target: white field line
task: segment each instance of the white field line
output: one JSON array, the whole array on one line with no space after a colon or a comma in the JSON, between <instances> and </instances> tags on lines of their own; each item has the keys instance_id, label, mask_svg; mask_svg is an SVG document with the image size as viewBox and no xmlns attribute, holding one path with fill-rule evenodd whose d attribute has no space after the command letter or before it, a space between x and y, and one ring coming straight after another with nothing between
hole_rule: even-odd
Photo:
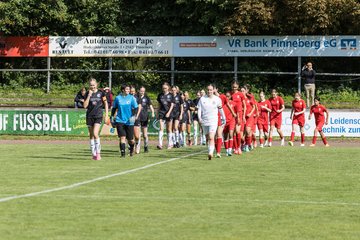
<instances>
[{"instance_id":1,"label":"white field line","mask_svg":"<svg viewBox=\"0 0 360 240\"><path fill-rule=\"evenodd\" d=\"M240 203L242 202L266 204L270 205L287 204L310 205L323 205L346 206L360 206L360 202L343 202L323 201L319 201L311 200L313 201L299 200L269 200L263 199L265 200L255 199L240 199L232 198L234 199L224 198L211 198L203 197L195 198L197 197L192 198L182 197L164 197L158 196L160 197L136 196L120 196L98 195L69 195L63 194L65 195L56 194L48 197L54 197L75 198L73 199L80 198L85 198L90 199L88 198L99 199L116 199L129 200L134 201L132 200L164 201L168 202L169 201L184 201L211 202L220 203L218 202L229 203Z\"/></svg>"},{"instance_id":2,"label":"white field line","mask_svg":"<svg viewBox=\"0 0 360 240\"><path fill-rule=\"evenodd\" d=\"M3 198L0 198L0 203L9 201L17 199L32 197L40 195L59 191L71 189L81 186L111 178L128 174L153 167L158 165L167 163L178 160L184 158L200 154L204 152L204 151L193 153L182 156L158 162L140 167L120 172L96 178L81 182L76 183L66 186L55 188L45 190L21 195L16 195Z\"/></svg>"}]
</instances>

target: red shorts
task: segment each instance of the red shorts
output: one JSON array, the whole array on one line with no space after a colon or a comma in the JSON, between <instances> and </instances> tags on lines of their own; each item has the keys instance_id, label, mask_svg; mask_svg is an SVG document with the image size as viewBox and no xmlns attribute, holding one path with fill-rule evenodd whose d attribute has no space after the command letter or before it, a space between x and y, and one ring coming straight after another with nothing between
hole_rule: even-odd
<instances>
[{"instance_id":1,"label":"red shorts","mask_svg":"<svg viewBox=\"0 0 360 240\"><path fill-rule=\"evenodd\" d=\"M274 116L270 116L270 126L275 126L275 128L280 129L282 124L282 115L278 115Z\"/></svg>"},{"instance_id":2,"label":"red shorts","mask_svg":"<svg viewBox=\"0 0 360 240\"><path fill-rule=\"evenodd\" d=\"M316 122L316 129L320 132L321 132L324 124L325 124L324 121L318 121L320 122Z\"/></svg>"},{"instance_id":3,"label":"red shorts","mask_svg":"<svg viewBox=\"0 0 360 240\"><path fill-rule=\"evenodd\" d=\"M255 133L256 131L256 125L258 117L254 117L254 122L252 126L252 132Z\"/></svg>"},{"instance_id":4,"label":"red shorts","mask_svg":"<svg viewBox=\"0 0 360 240\"><path fill-rule=\"evenodd\" d=\"M292 122L292 124L296 124L300 126L301 127L303 127L305 124L305 119L304 115L299 115L301 116L294 116Z\"/></svg>"},{"instance_id":5,"label":"red shorts","mask_svg":"<svg viewBox=\"0 0 360 240\"><path fill-rule=\"evenodd\" d=\"M246 117L246 121L245 126L248 127L253 128L253 127L255 124L254 117L252 116L248 117Z\"/></svg>"},{"instance_id":6,"label":"red shorts","mask_svg":"<svg viewBox=\"0 0 360 240\"><path fill-rule=\"evenodd\" d=\"M269 131L269 128L268 123L266 123L262 121L258 121L257 126L259 131L261 130L266 133L270 132Z\"/></svg>"},{"instance_id":7,"label":"red shorts","mask_svg":"<svg viewBox=\"0 0 360 240\"><path fill-rule=\"evenodd\" d=\"M225 124L223 132L226 133L227 133L232 130L232 132L235 128L235 119L231 120L233 121L228 122Z\"/></svg>"}]
</instances>

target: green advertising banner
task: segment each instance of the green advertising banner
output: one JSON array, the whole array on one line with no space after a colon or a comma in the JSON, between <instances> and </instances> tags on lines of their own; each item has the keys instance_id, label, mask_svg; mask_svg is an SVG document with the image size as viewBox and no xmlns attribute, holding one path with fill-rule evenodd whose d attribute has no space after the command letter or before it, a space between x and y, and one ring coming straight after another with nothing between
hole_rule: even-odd
<instances>
[{"instance_id":1,"label":"green advertising banner","mask_svg":"<svg viewBox=\"0 0 360 240\"><path fill-rule=\"evenodd\" d=\"M85 117L87 113L83 110L14 110L0 109L0 134L7 134L12 135L14 134L21 135L88 135Z\"/></svg>"},{"instance_id":2,"label":"green advertising banner","mask_svg":"<svg viewBox=\"0 0 360 240\"><path fill-rule=\"evenodd\" d=\"M82 109L50 110L38 110L18 109L14 110L0 109L0 134L13 135L88 135L88 132L86 124L86 111ZM158 133L158 120L152 119L149 123L148 128L148 132L153 135ZM117 135L116 130L110 126L103 124L100 135Z\"/></svg>"}]
</instances>

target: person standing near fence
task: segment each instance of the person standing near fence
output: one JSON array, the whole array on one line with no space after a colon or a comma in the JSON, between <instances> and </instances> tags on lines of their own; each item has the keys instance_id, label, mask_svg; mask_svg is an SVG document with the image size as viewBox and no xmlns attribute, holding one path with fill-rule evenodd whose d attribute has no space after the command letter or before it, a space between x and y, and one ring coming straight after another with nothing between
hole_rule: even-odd
<instances>
[{"instance_id":1,"label":"person standing near fence","mask_svg":"<svg viewBox=\"0 0 360 240\"><path fill-rule=\"evenodd\" d=\"M98 84L95 78L91 78L89 82L89 90L85 95L84 108L87 109L86 116L86 123L88 127L89 134L90 140L90 147L92 154L93 160L101 160L101 147L99 134L100 128L103 118L103 106L105 109L105 122L108 122L108 105L106 97L104 92L98 90Z\"/></svg>"},{"instance_id":2,"label":"person standing near fence","mask_svg":"<svg viewBox=\"0 0 360 240\"><path fill-rule=\"evenodd\" d=\"M307 62L306 65L303 66L301 75L304 79L304 86L306 94L307 104L307 106L311 106L314 104L315 90L315 79L316 73L314 69L312 68L312 64L311 62Z\"/></svg>"}]
</instances>

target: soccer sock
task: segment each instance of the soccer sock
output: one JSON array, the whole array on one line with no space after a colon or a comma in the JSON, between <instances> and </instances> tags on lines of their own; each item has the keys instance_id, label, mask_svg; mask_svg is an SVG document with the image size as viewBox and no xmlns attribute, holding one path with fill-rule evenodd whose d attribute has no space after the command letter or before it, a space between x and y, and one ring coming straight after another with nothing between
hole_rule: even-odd
<instances>
[{"instance_id":1,"label":"soccer sock","mask_svg":"<svg viewBox=\"0 0 360 240\"><path fill-rule=\"evenodd\" d=\"M173 133L169 132L167 135L168 145L169 146L173 146Z\"/></svg>"},{"instance_id":2,"label":"soccer sock","mask_svg":"<svg viewBox=\"0 0 360 240\"><path fill-rule=\"evenodd\" d=\"M269 137L269 141L267 142L271 143L272 141L272 137Z\"/></svg>"},{"instance_id":3,"label":"soccer sock","mask_svg":"<svg viewBox=\"0 0 360 240\"><path fill-rule=\"evenodd\" d=\"M246 136L245 141L246 141L246 145L250 146L252 141L252 137L250 136Z\"/></svg>"},{"instance_id":4,"label":"soccer sock","mask_svg":"<svg viewBox=\"0 0 360 240\"><path fill-rule=\"evenodd\" d=\"M148 147L149 138L144 136L144 147Z\"/></svg>"},{"instance_id":5,"label":"soccer sock","mask_svg":"<svg viewBox=\"0 0 360 240\"><path fill-rule=\"evenodd\" d=\"M326 137L322 138L322 140L325 145L328 144Z\"/></svg>"},{"instance_id":6,"label":"soccer sock","mask_svg":"<svg viewBox=\"0 0 360 240\"><path fill-rule=\"evenodd\" d=\"M256 141L256 137L255 134L252 134L252 143L256 144L255 143Z\"/></svg>"},{"instance_id":7,"label":"soccer sock","mask_svg":"<svg viewBox=\"0 0 360 240\"><path fill-rule=\"evenodd\" d=\"M159 131L159 146L161 147L163 144L163 133L164 135L163 131Z\"/></svg>"},{"instance_id":8,"label":"soccer sock","mask_svg":"<svg viewBox=\"0 0 360 240\"><path fill-rule=\"evenodd\" d=\"M235 135L233 139L233 147L234 149L238 149L239 146L237 140L237 135Z\"/></svg>"},{"instance_id":9,"label":"soccer sock","mask_svg":"<svg viewBox=\"0 0 360 240\"><path fill-rule=\"evenodd\" d=\"M120 143L119 146L120 144L120 149L121 155L125 155L125 151L126 147L125 143Z\"/></svg>"},{"instance_id":10,"label":"soccer sock","mask_svg":"<svg viewBox=\"0 0 360 240\"><path fill-rule=\"evenodd\" d=\"M180 136L178 135L180 135L178 130L176 130L175 133L175 142L178 143L179 143L180 139Z\"/></svg>"},{"instance_id":11,"label":"soccer sock","mask_svg":"<svg viewBox=\"0 0 360 240\"><path fill-rule=\"evenodd\" d=\"M315 145L316 144L317 136L315 136L317 135L313 136L312 143L313 144Z\"/></svg>"},{"instance_id":12,"label":"soccer sock","mask_svg":"<svg viewBox=\"0 0 360 240\"><path fill-rule=\"evenodd\" d=\"M95 140L93 139L91 139L90 142L90 149L92 153L93 156L97 155L96 154L95 144Z\"/></svg>"},{"instance_id":13,"label":"soccer sock","mask_svg":"<svg viewBox=\"0 0 360 240\"><path fill-rule=\"evenodd\" d=\"M225 149L228 150L229 146L229 140L225 140L224 143Z\"/></svg>"},{"instance_id":14,"label":"soccer sock","mask_svg":"<svg viewBox=\"0 0 360 240\"><path fill-rule=\"evenodd\" d=\"M134 149L134 144L130 143L129 144L129 149L130 153L133 153Z\"/></svg>"},{"instance_id":15,"label":"soccer sock","mask_svg":"<svg viewBox=\"0 0 360 240\"><path fill-rule=\"evenodd\" d=\"M233 142L233 138L231 138L230 137L229 142L228 148L231 150L232 150L234 141Z\"/></svg>"},{"instance_id":16,"label":"soccer sock","mask_svg":"<svg viewBox=\"0 0 360 240\"><path fill-rule=\"evenodd\" d=\"M305 133L301 133L301 143L303 144L305 141Z\"/></svg>"},{"instance_id":17,"label":"soccer sock","mask_svg":"<svg viewBox=\"0 0 360 240\"><path fill-rule=\"evenodd\" d=\"M220 137L221 138L217 138L216 141L216 152L219 153L221 152L222 142L222 138Z\"/></svg>"},{"instance_id":18,"label":"soccer sock","mask_svg":"<svg viewBox=\"0 0 360 240\"><path fill-rule=\"evenodd\" d=\"M198 129L196 128L194 128L194 145L197 145L198 131Z\"/></svg>"},{"instance_id":19,"label":"soccer sock","mask_svg":"<svg viewBox=\"0 0 360 240\"><path fill-rule=\"evenodd\" d=\"M264 144L264 139L262 138L259 139L260 144Z\"/></svg>"},{"instance_id":20,"label":"soccer sock","mask_svg":"<svg viewBox=\"0 0 360 240\"><path fill-rule=\"evenodd\" d=\"M213 155L213 154L215 147L214 145L210 145L209 143L208 148L208 150L209 154Z\"/></svg>"},{"instance_id":21,"label":"soccer sock","mask_svg":"<svg viewBox=\"0 0 360 240\"><path fill-rule=\"evenodd\" d=\"M236 137L237 144L237 148L240 148L241 146L242 141L241 136L239 133Z\"/></svg>"},{"instance_id":22,"label":"soccer sock","mask_svg":"<svg viewBox=\"0 0 360 240\"><path fill-rule=\"evenodd\" d=\"M97 154L101 152L101 149L100 138L96 139L95 140L95 149Z\"/></svg>"},{"instance_id":23,"label":"soccer sock","mask_svg":"<svg viewBox=\"0 0 360 240\"><path fill-rule=\"evenodd\" d=\"M293 130L291 133L291 137L290 141L294 142L292 141L294 141L295 133Z\"/></svg>"}]
</instances>

